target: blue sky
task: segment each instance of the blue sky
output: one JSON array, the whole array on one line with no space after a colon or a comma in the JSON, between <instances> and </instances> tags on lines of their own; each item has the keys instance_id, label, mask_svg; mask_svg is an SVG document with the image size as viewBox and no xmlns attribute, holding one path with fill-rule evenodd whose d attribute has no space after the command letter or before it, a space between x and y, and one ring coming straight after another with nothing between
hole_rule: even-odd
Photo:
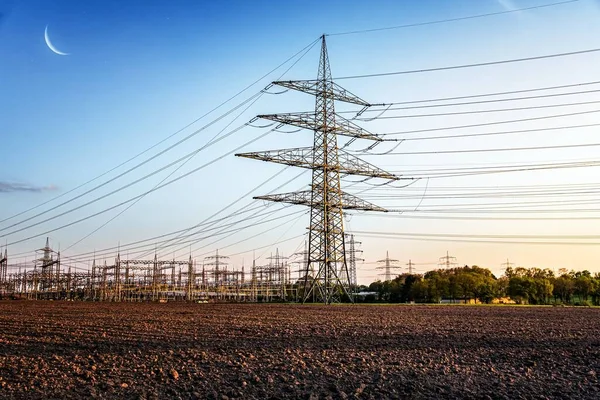
<instances>
[{"instance_id":1,"label":"blue sky","mask_svg":"<svg viewBox=\"0 0 600 400\"><path fill-rule=\"evenodd\" d=\"M501 11L545 3L538 0L426 1L247 2L149 1L44 1L0 2L0 147L4 151L0 167L0 184L18 185L14 191L0 191L0 220L58 196L116 166L182 128L251 83L323 34L384 27ZM600 8L595 0L582 0L571 4L471 20L354 35L327 37L333 77L380 72L407 70L598 48ZM280 166L228 156L195 174L148 196L96 233L64 253L73 255L127 243L194 225L281 170ZM591 54L544 61L435 73L339 81L345 87L371 102L403 101L549 86L597 80L598 55ZM464 264L478 264L497 270L507 257L524 266L586 268L600 256L595 247L510 245L375 239L361 238L367 261L381 258L385 252L404 261L430 262L450 251ZM425 233L563 235L596 234L594 221L471 221L399 219L357 215L347 225L353 230ZM235 113L132 173L68 205L28 222L36 222L110 192L202 146L229 123L232 130L257 114L311 110L314 101L303 93L265 94L234 121ZM540 151L438 155L368 156L364 158L394 172L496 164L594 159L597 147ZM432 192L441 187L487 187L587 183L597 182L594 168L431 179ZM559 133L403 143L397 150L405 152L474 148L549 145L596 142L593 129L570 134ZM172 168L147 180L72 213L0 239L10 243L100 211L154 187ZM483 115L379 120L365 124L372 132L391 132L476 123L509 118L505 115ZM222 251L231 254L247 252L231 257L234 264L250 263L252 249L302 233L308 222L305 216L279 228L276 220L271 231ZM225 153L265 131L248 127L200 153L172 176L176 177ZM55 247L66 248L110 219L121 208L49 234ZM310 132L291 134L274 133L243 149L251 151L311 145ZM289 63L228 104L140 158L156 153L256 92L283 73ZM371 201L394 208L415 207L427 184L423 179L404 191L396 188L387 194L414 195L409 201L373 196ZM288 79L314 79L318 63L318 46L313 47L283 78ZM591 114L578 117L510 125L511 130L597 122L598 116ZM271 224L244 231L194 254L200 260L204 252L251 237ZM561 112L594 110L594 104L565 110L533 111L511 114L510 118L525 118ZM289 169L252 195L271 191L300 172ZM43 245L43 237L9 246L9 253L28 252ZM306 187L311 176L307 173L278 191L290 191ZM54 45L70 56L55 55L44 42L45 26ZM287 255L302 243L300 238L278 245ZM359 275L364 282L376 277L367 264ZM35 214L30 212L0 224L0 229ZM589 94L569 101L594 101L598 95ZM131 163L101 178L96 184L125 170ZM40 212L60 202L56 201L35 210ZM84 188L64 196L63 200L83 192ZM426 198L423 206L436 204L434 199ZM165 250L163 255L185 256ZM459 201L447 198L439 205ZM354 109L340 104L338 110Z\"/></svg>"}]
</instances>

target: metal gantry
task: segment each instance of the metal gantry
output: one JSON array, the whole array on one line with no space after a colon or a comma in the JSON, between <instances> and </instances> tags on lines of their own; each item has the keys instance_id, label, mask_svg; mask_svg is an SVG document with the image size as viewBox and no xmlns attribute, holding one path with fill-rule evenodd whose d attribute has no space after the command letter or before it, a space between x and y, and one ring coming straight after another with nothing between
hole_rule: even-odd
<instances>
[{"instance_id":1,"label":"metal gantry","mask_svg":"<svg viewBox=\"0 0 600 400\"><path fill-rule=\"evenodd\" d=\"M235 154L237 156L312 169L312 188L308 191L260 196L254 198L309 206L311 215L309 227L308 258L305 267L302 301L314 301L328 303L353 300L348 289L352 281L348 266L344 232L343 209L386 212L386 210L343 191L341 187L340 174L365 176L371 178L381 178L393 181L401 178L382 170L338 148L337 135L350 137L351 141L362 139L381 142L383 138L364 129L335 113L335 101L350 103L366 108L372 105L333 83L325 38L323 34L317 80L277 81L272 84L315 95L315 113L293 113L261 115L257 117L314 131L313 147Z\"/></svg>"},{"instance_id":2,"label":"metal gantry","mask_svg":"<svg viewBox=\"0 0 600 400\"><path fill-rule=\"evenodd\" d=\"M24 298L34 300L77 300L118 302L167 301L244 301L279 302L297 299L298 284L291 281L291 271L286 257L281 256L278 249L267 265L259 266L253 263L252 280L246 280L244 266L238 269L225 262L229 258L216 252L214 256L208 257L200 272L190 254L189 260L159 260L156 254L152 259L123 259L118 252L112 262L94 260L88 268L77 267L73 258L66 257L73 264L61 263L59 253L50 248L50 243L46 240L46 246L36 251L43 253L31 263L9 263L7 249L0 253L0 298Z\"/></svg>"}]
</instances>

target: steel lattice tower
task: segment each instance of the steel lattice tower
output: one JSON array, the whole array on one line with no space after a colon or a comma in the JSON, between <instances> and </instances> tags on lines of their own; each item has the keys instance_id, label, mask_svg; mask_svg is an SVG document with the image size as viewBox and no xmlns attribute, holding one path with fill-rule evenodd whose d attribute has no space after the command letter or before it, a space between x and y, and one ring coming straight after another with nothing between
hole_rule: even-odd
<instances>
[{"instance_id":1,"label":"steel lattice tower","mask_svg":"<svg viewBox=\"0 0 600 400\"><path fill-rule=\"evenodd\" d=\"M355 241L353 233L345 235L349 238L349 250L346 252L348 256L349 271L350 279L350 286L356 289L358 285L357 280L357 269L356 265L357 261L364 261L364 259L357 257L357 253L362 253L362 250L356 249L356 245L362 243Z\"/></svg>"},{"instance_id":2,"label":"steel lattice tower","mask_svg":"<svg viewBox=\"0 0 600 400\"><path fill-rule=\"evenodd\" d=\"M385 281L390 281L392 275L391 270L394 269L400 269L401 267L395 264L392 264L398 262L398 260L389 258L389 252L386 251L386 258L382 260L377 261L378 263L382 263L385 265L381 266L375 268L378 269L384 269L385 271L384 273Z\"/></svg>"},{"instance_id":3,"label":"steel lattice tower","mask_svg":"<svg viewBox=\"0 0 600 400\"><path fill-rule=\"evenodd\" d=\"M1 248L0 251L0 283L7 283L7 279L8 263L7 248L5 248L3 254Z\"/></svg>"},{"instance_id":4,"label":"steel lattice tower","mask_svg":"<svg viewBox=\"0 0 600 400\"><path fill-rule=\"evenodd\" d=\"M349 136L351 140L364 139L381 142L382 138L367 131L335 113L335 100L362 106L366 108L372 105L352 94L333 82L325 39L323 34L318 74L317 80L287 81L277 81L273 84L311 94L316 97L314 113L296 113L261 115L257 117L311 130L315 133L313 147L235 154L238 156L306 168L312 169L312 179L311 190L305 191L253 197L256 199L304 205L311 207L308 257L304 279L303 303L311 298L327 304L344 300L352 301L348 288L351 281L346 258L343 216L343 209L386 212L386 210L341 190L340 174L355 175L392 180L399 180L398 176L382 170L338 148L337 135ZM312 270L316 271L312 276L308 273Z\"/></svg>"}]
</instances>

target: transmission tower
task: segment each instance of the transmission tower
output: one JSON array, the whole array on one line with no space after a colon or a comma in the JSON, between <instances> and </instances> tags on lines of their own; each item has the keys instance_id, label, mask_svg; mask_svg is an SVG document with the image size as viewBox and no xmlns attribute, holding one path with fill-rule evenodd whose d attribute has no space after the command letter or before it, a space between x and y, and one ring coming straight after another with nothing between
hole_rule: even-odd
<instances>
[{"instance_id":1,"label":"transmission tower","mask_svg":"<svg viewBox=\"0 0 600 400\"><path fill-rule=\"evenodd\" d=\"M316 301L328 304L346 299L352 300L347 289L350 279L346 256L343 217L343 209L351 209L369 211L388 211L341 190L340 175L355 175L392 180L399 180L398 176L382 170L338 148L337 143L337 135L343 135L351 138L349 143L359 139L371 140L376 142L383 142L382 138L365 130L335 113L335 100L358 105L366 108L372 105L335 84L332 79L325 39L323 34L318 75L317 80L287 81L277 81L272 84L314 95L316 99L314 113L295 113L258 115L261 118L314 131L313 147L286 149L238 154L238 156L305 168L312 170L312 190L253 197L257 199L310 206L309 243L308 257L302 298L304 303L316 293ZM314 268L315 272L311 277L308 272Z\"/></svg>"},{"instance_id":2,"label":"transmission tower","mask_svg":"<svg viewBox=\"0 0 600 400\"><path fill-rule=\"evenodd\" d=\"M39 282L39 286L35 289L47 292L46 295L50 296L57 293L59 289L60 277L61 272L60 267L60 252L56 252L49 246L49 238L47 238L45 247L36 251L37 252L43 252L43 256L35 261L35 267L39 266L41 270ZM57 254L57 259L53 258L55 253Z\"/></svg>"},{"instance_id":3,"label":"transmission tower","mask_svg":"<svg viewBox=\"0 0 600 400\"><path fill-rule=\"evenodd\" d=\"M348 255L349 272L350 282L350 287L356 289L358 285L357 280L357 274L356 261L364 261L364 259L357 257L357 253L362 253L362 250L356 249L356 245L360 245L362 243L355 241L353 234L348 234L347 237L348 237L349 249L347 253Z\"/></svg>"},{"instance_id":4,"label":"transmission tower","mask_svg":"<svg viewBox=\"0 0 600 400\"><path fill-rule=\"evenodd\" d=\"M505 270L515 265L514 264L514 263L509 262L509 259L507 258L506 262L501 264L502 267L504 267L504 271Z\"/></svg>"},{"instance_id":5,"label":"transmission tower","mask_svg":"<svg viewBox=\"0 0 600 400\"><path fill-rule=\"evenodd\" d=\"M275 256L272 255L266 259L269 260L269 264L264 268L267 270L271 283L280 287L280 295L281 299L286 300L287 298L286 293L286 289L288 281L288 267L287 260L290 258L279 254L278 248L276 252Z\"/></svg>"},{"instance_id":6,"label":"transmission tower","mask_svg":"<svg viewBox=\"0 0 600 400\"><path fill-rule=\"evenodd\" d=\"M384 263L384 265L376 267L376 269L385 269L384 275L385 277L385 281L389 281L392 279L391 276L391 270L394 269L400 269L401 267L393 263L399 262L398 261L398 260L389 258L389 252L386 252L386 258L382 260L376 261L379 263Z\"/></svg>"},{"instance_id":7,"label":"transmission tower","mask_svg":"<svg viewBox=\"0 0 600 400\"><path fill-rule=\"evenodd\" d=\"M414 264L411 262L413 261L409 259L409 261L406 265L408 266L408 272L411 276L413 272L413 268Z\"/></svg>"},{"instance_id":8,"label":"transmission tower","mask_svg":"<svg viewBox=\"0 0 600 400\"><path fill-rule=\"evenodd\" d=\"M212 266L215 286L219 287L223 284L227 277L226 272L226 268L228 264L226 261L229 257L221 255L219 255L218 248L214 256L209 256L204 258L203 270L204 272L204 266Z\"/></svg>"},{"instance_id":9,"label":"transmission tower","mask_svg":"<svg viewBox=\"0 0 600 400\"><path fill-rule=\"evenodd\" d=\"M307 272L305 268L308 262L308 254L309 256L308 247L308 243L306 240L304 243L304 249L301 251L293 253L292 256L296 260L291 262L294 264L298 264L299 266L297 271L295 270L294 272L298 272L298 282L302 281L303 276L302 274ZM314 274L314 271L308 271L309 274ZM302 258L298 259L299 256L302 256Z\"/></svg>"},{"instance_id":10,"label":"transmission tower","mask_svg":"<svg viewBox=\"0 0 600 400\"><path fill-rule=\"evenodd\" d=\"M5 248L3 254L0 248L0 283L5 284L3 283L7 283L8 258L7 253L7 248Z\"/></svg>"},{"instance_id":11,"label":"transmission tower","mask_svg":"<svg viewBox=\"0 0 600 400\"><path fill-rule=\"evenodd\" d=\"M439 267L448 269L456 267L458 265L456 261L456 257L451 256L450 257L448 252L447 250L446 256L440 257L439 260Z\"/></svg>"}]
</instances>

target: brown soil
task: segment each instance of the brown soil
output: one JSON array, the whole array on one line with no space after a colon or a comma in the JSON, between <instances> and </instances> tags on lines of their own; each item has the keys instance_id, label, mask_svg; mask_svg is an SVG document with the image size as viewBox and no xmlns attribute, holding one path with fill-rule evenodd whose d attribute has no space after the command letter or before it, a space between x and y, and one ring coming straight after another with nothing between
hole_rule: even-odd
<instances>
[{"instance_id":1,"label":"brown soil","mask_svg":"<svg viewBox=\"0 0 600 400\"><path fill-rule=\"evenodd\" d=\"M67 398L178 399L362 398L367 399L396 398L425 399L454 398L477 399L534 399L561 398L600 399L600 310L585 308L554 308L459 306L324 306L225 304L140 304L37 302L0 302L0 398L30 399Z\"/></svg>"}]
</instances>

